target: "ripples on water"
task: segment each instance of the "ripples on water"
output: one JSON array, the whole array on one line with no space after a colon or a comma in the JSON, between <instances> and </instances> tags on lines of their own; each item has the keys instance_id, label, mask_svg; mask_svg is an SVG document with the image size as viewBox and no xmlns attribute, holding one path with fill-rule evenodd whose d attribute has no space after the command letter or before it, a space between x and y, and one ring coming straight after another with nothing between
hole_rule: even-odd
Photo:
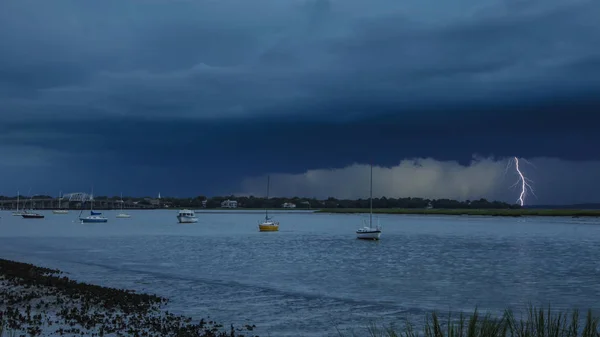
<instances>
[{"instance_id":1,"label":"ripples on water","mask_svg":"<svg viewBox=\"0 0 600 337\"><path fill-rule=\"evenodd\" d=\"M9 212L0 212L0 253L2 257L61 269L77 280L155 293L171 298L169 310L199 318L208 316L224 323L257 324L260 336L313 336L336 335L335 328L361 328L374 319L384 323L407 318L421 322L425 313L431 310L471 311L476 307L497 312L507 307L522 308L529 303L545 305L551 304L556 308L598 308L600 266L599 223L597 219L451 217L386 215L379 216L385 231L380 242L366 242L355 240L354 230L363 224L361 215L304 214L276 214L282 226L279 233L258 233L256 226L263 214L244 214L234 211L224 214L199 214L200 220L197 224L176 224L175 211L134 211L131 219L115 219L116 212L106 212L108 224L81 224L75 221L77 214L55 215L48 211L44 220L14 218Z\"/></svg>"}]
</instances>

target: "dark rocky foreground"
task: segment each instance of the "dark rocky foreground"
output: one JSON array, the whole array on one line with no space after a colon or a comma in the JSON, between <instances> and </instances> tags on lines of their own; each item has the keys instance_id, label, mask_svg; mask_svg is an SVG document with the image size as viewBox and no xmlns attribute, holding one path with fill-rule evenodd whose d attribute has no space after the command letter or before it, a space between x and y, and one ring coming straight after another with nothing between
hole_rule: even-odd
<instances>
[{"instance_id":1,"label":"dark rocky foreground","mask_svg":"<svg viewBox=\"0 0 600 337\"><path fill-rule=\"evenodd\" d=\"M161 310L161 306L167 303L167 299L152 295L138 293L128 290L117 289L77 282L61 275L61 271L8 260L0 259L0 319L3 323L5 330L16 336L47 336L51 335L72 336L166 336L235 337L248 336L255 326L248 326L236 329L232 326L227 329L215 322L202 320L194 324L191 318L172 314Z\"/></svg>"}]
</instances>

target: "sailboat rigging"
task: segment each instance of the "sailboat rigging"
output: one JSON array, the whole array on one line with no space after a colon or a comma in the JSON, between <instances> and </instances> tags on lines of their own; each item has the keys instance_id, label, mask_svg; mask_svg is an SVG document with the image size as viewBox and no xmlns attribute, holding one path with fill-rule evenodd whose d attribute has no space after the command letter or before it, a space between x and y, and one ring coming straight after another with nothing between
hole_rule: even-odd
<instances>
[{"instance_id":1,"label":"sailboat rigging","mask_svg":"<svg viewBox=\"0 0 600 337\"><path fill-rule=\"evenodd\" d=\"M373 227L373 167L371 163L370 170L370 208L369 221L369 225L361 228L356 231L357 237L358 239L371 240L379 240L381 233L381 228L379 224L375 227Z\"/></svg>"},{"instance_id":2,"label":"sailboat rigging","mask_svg":"<svg viewBox=\"0 0 600 337\"><path fill-rule=\"evenodd\" d=\"M268 214L268 205L269 204L265 205L265 218L264 222L260 223L259 226L259 231L262 232L278 231L279 229L279 222L276 222L272 221ZM270 183L270 176L267 176L267 193L266 200L268 201L269 197Z\"/></svg>"},{"instance_id":3,"label":"sailboat rigging","mask_svg":"<svg viewBox=\"0 0 600 337\"><path fill-rule=\"evenodd\" d=\"M123 208L124 206L123 196L121 192L121 198L119 202L120 202L121 208L121 212L115 217L120 218L129 218L132 216L129 214L124 212Z\"/></svg>"},{"instance_id":4,"label":"sailboat rigging","mask_svg":"<svg viewBox=\"0 0 600 337\"><path fill-rule=\"evenodd\" d=\"M63 197L62 195L62 191L59 191L59 197L58 202L59 200L58 209L54 210L53 211L54 214L68 214L69 212L68 210L64 209L62 209L62 201Z\"/></svg>"},{"instance_id":5,"label":"sailboat rigging","mask_svg":"<svg viewBox=\"0 0 600 337\"><path fill-rule=\"evenodd\" d=\"M23 212L21 215L23 218L28 219L40 219L46 217L42 214L25 210L25 205L23 208ZM31 211L33 211L33 199L34 195L32 195L30 199L31 205Z\"/></svg>"},{"instance_id":6,"label":"sailboat rigging","mask_svg":"<svg viewBox=\"0 0 600 337\"><path fill-rule=\"evenodd\" d=\"M109 220L105 217L101 216L102 212L94 212L93 209L93 190L92 188L92 193L89 197L90 205L90 216L84 217L82 217L83 208L83 204L79 216L79 220L83 223L104 223L108 221Z\"/></svg>"},{"instance_id":7,"label":"sailboat rigging","mask_svg":"<svg viewBox=\"0 0 600 337\"><path fill-rule=\"evenodd\" d=\"M20 216L25 213L23 211L19 211L20 193L20 191L17 191L17 200L16 211L11 214L14 216Z\"/></svg>"}]
</instances>

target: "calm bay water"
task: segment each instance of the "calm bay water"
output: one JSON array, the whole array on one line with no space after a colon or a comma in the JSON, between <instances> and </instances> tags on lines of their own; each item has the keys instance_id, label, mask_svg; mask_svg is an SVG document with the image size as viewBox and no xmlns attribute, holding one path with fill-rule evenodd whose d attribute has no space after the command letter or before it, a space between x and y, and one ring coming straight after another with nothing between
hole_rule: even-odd
<instances>
[{"instance_id":1,"label":"calm bay water","mask_svg":"<svg viewBox=\"0 0 600 337\"><path fill-rule=\"evenodd\" d=\"M295 213L276 214L274 218L281 222L281 232L259 233L256 227L263 213L248 214L235 211L224 213L201 213L197 224L176 224L176 211L159 210L155 211L132 211L131 219L115 219L116 212L104 212L110 221L105 224L81 224L76 221L78 211L63 216L47 212L44 220L15 218L8 212L0 212L0 257L61 269L75 280L154 293L170 298L169 310L199 318L208 316L225 324L256 324L260 336L337 336L335 328L359 330L371 321L390 322L407 318L422 322L423 315L433 309L441 312L479 309L499 311L507 307L522 308L531 303L563 308L600 309L600 219L454 217L385 215L379 216L385 231L380 242L363 242L355 239L354 230L362 224L363 215L346 215Z\"/></svg>"}]
</instances>

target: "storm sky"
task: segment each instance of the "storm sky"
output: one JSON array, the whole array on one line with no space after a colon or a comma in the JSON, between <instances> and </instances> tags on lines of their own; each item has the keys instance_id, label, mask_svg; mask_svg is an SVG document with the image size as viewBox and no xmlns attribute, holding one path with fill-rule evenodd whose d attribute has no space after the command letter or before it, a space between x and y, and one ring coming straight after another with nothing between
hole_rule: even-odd
<instances>
[{"instance_id":1,"label":"storm sky","mask_svg":"<svg viewBox=\"0 0 600 337\"><path fill-rule=\"evenodd\" d=\"M371 0L114 0L92 1L70 0L2 0L0 10L0 195L15 195L17 191L43 194L94 190L95 195L158 195L182 196L241 194L264 195L267 173L273 176L272 191L274 195L359 198L368 196L368 164L374 163L375 195L470 199L482 197L514 202L519 192L509 187L515 182L514 168L505 169L513 155L529 160L522 165L537 191L527 202L534 204L599 202L600 194L600 2L579 0L460 0L455 2Z\"/></svg>"}]
</instances>

